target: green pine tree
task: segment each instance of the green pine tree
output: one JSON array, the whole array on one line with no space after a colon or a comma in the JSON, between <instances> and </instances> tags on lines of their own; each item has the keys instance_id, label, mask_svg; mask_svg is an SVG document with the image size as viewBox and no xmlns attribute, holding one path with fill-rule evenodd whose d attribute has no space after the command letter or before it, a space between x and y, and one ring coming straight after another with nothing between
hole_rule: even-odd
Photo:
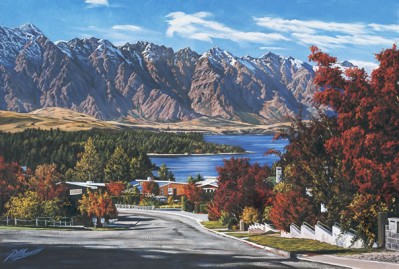
<instances>
[{"instance_id":1,"label":"green pine tree","mask_svg":"<svg viewBox=\"0 0 399 269\"><path fill-rule=\"evenodd\" d=\"M129 170L129 162L127 154L125 152L122 147L118 146L110 157L104 169L104 171L105 181L109 182L110 181L127 181L130 179Z\"/></svg>"},{"instance_id":2,"label":"green pine tree","mask_svg":"<svg viewBox=\"0 0 399 269\"><path fill-rule=\"evenodd\" d=\"M132 180L137 179L144 179L149 176L152 176L152 164L149 160L144 154L140 154L140 155L131 159L130 164L130 175Z\"/></svg>"},{"instance_id":3,"label":"green pine tree","mask_svg":"<svg viewBox=\"0 0 399 269\"><path fill-rule=\"evenodd\" d=\"M169 171L168 173L167 180L171 181L175 181L175 178L173 172Z\"/></svg>"},{"instance_id":4,"label":"green pine tree","mask_svg":"<svg viewBox=\"0 0 399 269\"><path fill-rule=\"evenodd\" d=\"M168 180L169 172L169 170L165 164L162 164L159 169L158 171L158 175L161 180L166 180L164 181Z\"/></svg>"},{"instance_id":5,"label":"green pine tree","mask_svg":"<svg viewBox=\"0 0 399 269\"><path fill-rule=\"evenodd\" d=\"M81 158L77 163L75 167L75 175L79 181L102 181L100 177L101 177L102 173L102 164L99 157L98 153L91 137L90 136L84 146L84 151Z\"/></svg>"}]
</instances>

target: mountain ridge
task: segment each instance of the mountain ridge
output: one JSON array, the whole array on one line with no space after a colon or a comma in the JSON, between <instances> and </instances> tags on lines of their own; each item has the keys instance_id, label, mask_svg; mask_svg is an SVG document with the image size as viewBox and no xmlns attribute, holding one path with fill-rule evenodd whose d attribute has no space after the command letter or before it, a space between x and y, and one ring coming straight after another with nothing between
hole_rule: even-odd
<instances>
[{"instance_id":1,"label":"mountain ridge","mask_svg":"<svg viewBox=\"0 0 399 269\"><path fill-rule=\"evenodd\" d=\"M319 89L313 85L314 70L309 64L293 58L280 56L270 52L258 58L254 58L250 56L238 57L218 47L214 47L201 55L187 48L176 51L163 45L140 41L133 44L127 43L121 46L115 46L110 41L93 37L52 42L35 25L27 24L17 28L0 27L0 109L18 112L29 112L33 110L48 107L61 107L88 114L102 120L116 120L128 117L161 122L175 122L192 120L202 117L219 118L256 124L269 124L286 121L292 116L302 111L305 117L309 117L314 111L312 102L313 94Z\"/></svg>"}]
</instances>

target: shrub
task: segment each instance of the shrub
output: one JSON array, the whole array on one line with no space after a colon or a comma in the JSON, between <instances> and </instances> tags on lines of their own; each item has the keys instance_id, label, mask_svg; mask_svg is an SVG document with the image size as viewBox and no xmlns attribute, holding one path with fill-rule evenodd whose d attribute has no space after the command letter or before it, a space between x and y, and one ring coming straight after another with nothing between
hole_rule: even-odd
<instances>
[{"instance_id":1,"label":"shrub","mask_svg":"<svg viewBox=\"0 0 399 269\"><path fill-rule=\"evenodd\" d=\"M235 223L235 219L233 215L225 211L222 211L220 217L219 221L220 221L222 225L226 225L230 230L232 227Z\"/></svg>"},{"instance_id":2,"label":"shrub","mask_svg":"<svg viewBox=\"0 0 399 269\"><path fill-rule=\"evenodd\" d=\"M259 222L260 218L260 215L259 210L253 207L245 207L241 216L241 220L243 220L245 224L250 225L248 224L252 224L256 222Z\"/></svg>"}]
</instances>

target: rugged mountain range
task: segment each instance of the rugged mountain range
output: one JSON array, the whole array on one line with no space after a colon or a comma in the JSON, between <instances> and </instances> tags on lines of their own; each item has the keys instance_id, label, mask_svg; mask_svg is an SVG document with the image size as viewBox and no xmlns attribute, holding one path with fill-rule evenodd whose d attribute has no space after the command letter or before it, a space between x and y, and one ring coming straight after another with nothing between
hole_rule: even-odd
<instances>
[{"instance_id":1,"label":"rugged mountain range","mask_svg":"<svg viewBox=\"0 0 399 269\"><path fill-rule=\"evenodd\" d=\"M310 65L290 57L284 57L269 53L259 58L245 57L237 57L228 52L216 47L200 55L188 48L175 52L170 48L145 42L140 42L116 47L110 41L94 38L74 39L68 42L52 42L35 26L29 24L16 28L0 28L0 109L21 112L26 112L45 107L58 107L67 108L94 116L100 120L119 119L128 116L155 121L183 121L203 117L221 118L253 123L272 123L284 120L301 110L308 115L312 112L312 96L317 89L313 84L314 71Z\"/></svg>"}]
</instances>

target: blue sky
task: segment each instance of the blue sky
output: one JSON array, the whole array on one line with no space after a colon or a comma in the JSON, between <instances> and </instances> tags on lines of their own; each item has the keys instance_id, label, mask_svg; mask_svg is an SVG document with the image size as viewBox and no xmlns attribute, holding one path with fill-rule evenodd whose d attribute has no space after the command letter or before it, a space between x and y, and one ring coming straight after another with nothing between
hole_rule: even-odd
<instances>
[{"instance_id":1,"label":"blue sky","mask_svg":"<svg viewBox=\"0 0 399 269\"><path fill-rule=\"evenodd\" d=\"M388 47L399 40L399 1L392 0L214 0L0 0L0 26L17 27L25 23L32 23L42 30L52 41L67 40L77 37L88 37L93 36L110 40L118 46L127 42L134 43L140 40L163 44L176 50L186 47L190 47L199 53L203 53L216 45L238 56L250 55L254 57L258 57L270 51L278 54L290 56L306 61L309 53L309 46L316 45L341 60L351 60L357 63L374 61L374 54Z\"/></svg>"}]
</instances>

